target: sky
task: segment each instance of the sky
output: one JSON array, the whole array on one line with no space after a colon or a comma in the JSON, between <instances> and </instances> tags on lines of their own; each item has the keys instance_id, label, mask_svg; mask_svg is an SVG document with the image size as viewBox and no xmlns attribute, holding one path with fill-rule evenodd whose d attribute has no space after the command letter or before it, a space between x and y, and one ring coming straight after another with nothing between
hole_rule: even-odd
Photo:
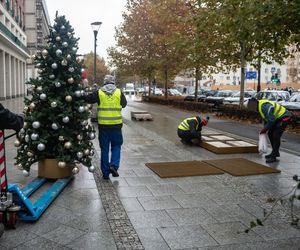
<instances>
[{"instance_id":1,"label":"sky","mask_svg":"<svg viewBox=\"0 0 300 250\"><path fill-rule=\"evenodd\" d=\"M111 46L115 45L114 35L115 31L115 27L119 25L122 21L122 11L125 10L126 0L86 0L82 1L68 0L46 0L46 4L48 9L51 24L53 24L56 12L57 10L59 15L65 15L67 20L69 20L74 29L76 38L80 38L79 43L79 47L78 54L85 54L94 51L94 36L90 23L97 21L103 22L99 30L97 38L97 54L107 60L107 54L106 49Z\"/></svg>"}]
</instances>

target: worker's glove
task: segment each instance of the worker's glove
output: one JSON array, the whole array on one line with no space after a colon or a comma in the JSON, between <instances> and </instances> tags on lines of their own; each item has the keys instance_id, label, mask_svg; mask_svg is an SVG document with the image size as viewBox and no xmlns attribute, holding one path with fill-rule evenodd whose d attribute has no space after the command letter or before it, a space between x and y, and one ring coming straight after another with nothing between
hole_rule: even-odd
<instances>
[{"instance_id":1,"label":"worker's glove","mask_svg":"<svg viewBox=\"0 0 300 250\"><path fill-rule=\"evenodd\" d=\"M260 134L264 134L269 130L267 128L263 128L260 132Z\"/></svg>"}]
</instances>

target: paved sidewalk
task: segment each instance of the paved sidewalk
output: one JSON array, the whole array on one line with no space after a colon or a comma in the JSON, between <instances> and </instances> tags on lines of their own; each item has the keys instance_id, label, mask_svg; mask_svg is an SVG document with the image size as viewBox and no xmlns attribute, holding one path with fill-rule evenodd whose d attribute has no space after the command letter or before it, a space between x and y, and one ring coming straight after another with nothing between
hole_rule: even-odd
<instances>
[{"instance_id":1,"label":"paved sidewalk","mask_svg":"<svg viewBox=\"0 0 300 250\"><path fill-rule=\"evenodd\" d=\"M167 107L164 117L159 121L155 118L153 122L135 122L130 120L130 112L133 108L129 106L125 110L124 141L120 171L120 177L103 182L96 171L95 177L84 168L72 183L60 195L36 223L19 223L16 230L6 231L0 241L0 249L71 249L219 249L300 249L300 230L289 225L289 219L284 206L278 206L264 227L258 227L248 234L242 233L250 221L263 215L263 209L269 209L273 205L266 200L288 192L294 184L292 177L295 173L300 175L299 157L283 153L279 164L272 165L282 170L282 174L275 174L241 177L226 175L189 177L161 179L144 165L148 162L194 160L231 157L231 155L217 155L197 147L191 148L181 144L179 140L175 142L160 134L167 133L168 120L174 111ZM9 169L8 173L10 182L25 184L36 175L36 165L32 171L31 176L26 178L12 164L15 150L12 138L7 145ZM262 157L256 154L241 154L237 155L264 164ZM7 101L7 106L11 105L13 110L22 110L14 101ZM161 123L160 130L149 129L152 123ZM300 204L297 203L296 212L300 215ZM95 139L96 150L99 155L98 143ZM96 156L95 163L99 161Z\"/></svg>"}]
</instances>

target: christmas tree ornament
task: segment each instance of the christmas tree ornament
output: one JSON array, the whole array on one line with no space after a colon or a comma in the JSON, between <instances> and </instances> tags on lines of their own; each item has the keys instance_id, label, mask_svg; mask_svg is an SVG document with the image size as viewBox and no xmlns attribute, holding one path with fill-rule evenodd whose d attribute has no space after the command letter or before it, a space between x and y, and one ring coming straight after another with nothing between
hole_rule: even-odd
<instances>
[{"instance_id":1,"label":"christmas tree ornament","mask_svg":"<svg viewBox=\"0 0 300 250\"><path fill-rule=\"evenodd\" d=\"M77 52L77 48L75 47L73 47L72 50L75 54Z\"/></svg>"},{"instance_id":2,"label":"christmas tree ornament","mask_svg":"<svg viewBox=\"0 0 300 250\"><path fill-rule=\"evenodd\" d=\"M59 136L58 139L60 141L64 141L64 136Z\"/></svg>"},{"instance_id":3,"label":"christmas tree ornament","mask_svg":"<svg viewBox=\"0 0 300 250\"><path fill-rule=\"evenodd\" d=\"M26 122L24 122L23 125L24 128L27 128L28 127L28 123Z\"/></svg>"},{"instance_id":4,"label":"christmas tree ornament","mask_svg":"<svg viewBox=\"0 0 300 250\"><path fill-rule=\"evenodd\" d=\"M61 87L61 83L59 82L55 82L55 86L58 88L59 87Z\"/></svg>"},{"instance_id":5,"label":"christmas tree ornament","mask_svg":"<svg viewBox=\"0 0 300 250\"><path fill-rule=\"evenodd\" d=\"M90 154L90 150L89 149L85 149L84 151L84 155L87 156Z\"/></svg>"},{"instance_id":6,"label":"christmas tree ornament","mask_svg":"<svg viewBox=\"0 0 300 250\"><path fill-rule=\"evenodd\" d=\"M28 157L33 157L34 155L35 154L31 151L28 151L27 154Z\"/></svg>"},{"instance_id":7,"label":"christmas tree ornament","mask_svg":"<svg viewBox=\"0 0 300 250\"><path fill-rule=\"evenodd\" d=\"M90 173L94 173L96 169L95 168L93 165L89 167L88 170Z\"/></svg>"},{"instance_id":8,"label":"christmas tree ornament","mask_svg":"<svg viewBox=\"0 0 300 250\"><path fill-rule=\"evenodd\" d=\"M89 107L87 105L85 106L84 107L85 111L89 111Z\"/></svg>"},{"instance_id":9,"label":"christmas tree ornament","mask_svg":"<svg viewBox=\"0 0 300 250\"><path fill-rule=\"evenodd\" d=\"M73 73L74 72L74 68L73 67L69 67L68 70L69 72Z\"/></svg>"},{"instance_id":10,"label":"christmas tree ornament","mask_svg":"<svg viewBox=\"0 0 300 250\"><path fill-rule=\"evenodd\" d=\"M77 57L76 60L79 64L81 62L81 58L79 57Z\"/></svg>"},{"instance_id":11,"label":"christmas tree ornament","mask_svg":"<svg viewBox=\"0 0 300 250\"><path fill-rule=\"evenodd\" d=\"M85 94L85 91L83 90L80 91L82 96L86 95Z\"/></svg>"},{"instance_id":12,"label":"christmas tree ornament","mask_svg":"<svg viewBox=\"0 0 300 250\"><path fill-rule=\"evenodd\" d=\"M31 174L26 170L24 169L22 172L22 173L24 177L27 177Z\"/></svg>"},{"instance_id":13,"label":"christmas tree ornament","mask_svg":"<svg viewBox=\"0 0 300 250\"><path fill-rule=\"evenodd\" d=\"M57 49L55 53L56 53L56 56L60 57L62 54L62 50L58 49Z\"/></svg>"},{"instance_id":14,"label":"christmas tree ornament","mask_svg":"<svg viewBox=\"0 0 300 250\"><path fill-rule=\"evenodd\" d=\"M54 39L58 42L61 41L61 37L59 36L58 36Z\"/></svg>"},{"instance_id":15,"label":"christmas tree ornament","mask_svg":"<svg viewBox=\"0 0 300 250\"><path fill-rule=\"evenodd\" d=\"M23 170L23 167L21 163L17 164L16 166L19 170Z\"/></svg>"},{"instance_id":16,"label":"christmas tree ornament","mask_svg":"<svg viewBox=\"0 0 300 250\"><path fill-rule=\"evenodd\" d=\"M54 79L55 77L54 73L53 75L52 73L50 76L49 74L49 79Z\"/></svg>"},{"instance_id":17,"label":"christmas tree ornament","mask_svg":"<svg viewBox=\"0 0 300 250\"><path fill-rule=\"evenodd\" d=\"M67 42L63 42L62 45L63 47L67 48L68 47L68 43Z\"/></svg>"},{"instance_id":18,"label":"christmas tree ornament","mask_svg":"<svg viewBox=\"0 0 300 250\"><path fill-rule=\"evenodd\" d=\"M17 138L14 142L14 146L17 147L18 147L22 144L21 143Z\"/></svg>"},{"instance_id":19,"label":"christmas tree ornament","mask_svg":"<svg viewBox=\"0 0 300 250\"><path fill-rule=\"evenodd\" d=\"M69 53L66 58L68 58L66 59L70 61L72 58L72 57Z\"/></svg>"},{"instance_id":20,"label":"christmas tree ornament","mask_svg":"<svg viewBox=\"0 0 300 250\"><path fill-rule=\"evenodd\" d=\"M78 109L79 114L80 113L84 112L84 110L85 110L83 106L80 106Z\"/></svg>"},{"instance_id":21,"label":"christmas tree ornament","mask_svg":"<svg viewBox=\"0 0 300 250\"><path fill-rule=\"evenodd\" d=\"M74 79L71 77L70 79L69 77L67 81L69 81L67 82L71 84L74 83Z\"/></svg>"},{"instance_id":22,"label":"christmas tree ornament","mask_svg":"<svg viewBox=\"0 0 300 250\"><path fill-rule=\"evenodd\" d=\"M78 134L77 137L78 140L82 140L83 138L81 134Z\"/></svg>"},{"instance_id":23,"label":"christmas tree ornament","mask_svg":"<svg viewBox=\"0 0 300 250\"><path fill-rule=\"evenodd\" d=\"M60 161L59 160L58 165L60 168L65 168L66 166L66 162L62 161Z\"/></svg>"},{"instance_id":24,"label":"christmas tree ornament","mask_svg":"<svg viewBox=\"0 0 300 250\"><path fill-rule=\"evenodd\" d=\"M29 106L29 107L31 111L36 107L35 103L31 103Z\"/></svg>"},{"instance_id":25,"label":"christmas tree ornament","mask_svg":"<svg viewBox=\"0 0 300 250\"><path fill-rule=\"evenodd\" d=\"M72 100L72 96L69 95L65 97L65 99L67 102L71 102Z\"/></svg>"},{"instance_id":26,"label":"christmas tree ornament","mask_svg":"<svg viewBox=\"0 0 300 250\"><path fill-rule=\"evenodd\" d=\"M32 127L36 129L38 129L41 125L39 121L35 121L32 123Z\"/></svg>"},{"instance_id":27,"label":"christmas tree ornament","mask_svg":"<svg viewBox=\"0 0 300 250\"><path fill-rule=\"evenodd\" d=\"M64 146L66 149L70 149L72 147L72 143L70 142L65 142Z\"/></svg>"},{"instance_id":28,"label":"christmas tree ornament","mask_svg":"<svg viewBox=\"0 0 300 250\"><path fill-rule=\"evenodd\" d=\"M72 172L74 175L79 173L79 168L75 166L72 170Z\"/></svg>"},{"instance_id":29,"label":"christmas tree ornament","mask_svg":"<svg viewBox=\"0 0 300 250\"><path fill-rule=\"evenodd\" d=\"M45 48L42 52L43 59L44 58L46 58L48 54L48 52Z\"/></svg>"},{"instance_id":30,"label":"christmas tree ornament","mask_svg":"<svg viewBox=\"0 0 300 250\"><path fill-rule=\"evenodd\" d=\"M85 120L81 122L81 125L85 126L89 123L87 122L89 121Z\"/></svg>"},{"instance_id":31,"label":"christmas tree ornament","mask_svg":"<svg viewBox=\"0 0 300 250\"><path fill-rule=\"evenodd\" d=\"M53 101L55 102L51 102L51 104L50 104L52 108L58 107L57 106L57 102Z\"/></svg>"},{"instance_id":32,"label":"christmas tree ornament","mask_svg":"<svg viewBox=\"0 0 300 250\"><path fill-rule=\"evenodd\" d=\"M35 133L31 134L31 139L34 141L38 139L39 137L39 135Z\"/></svg>"},{"instance_id":33,"label":"christmas tree ornament","mask_svg":"<svg viewBox=\"0 0 300 250\"><path fill-rule=\"evenodd\" d=\"M90 150L90 156L93 156L95 152L93 151L95 150Z\"/></svg>"},{"instance_id":34,"label":"christmas tree ornament","mask_svg":"<svg viewBox=\"0 0 300 250\"><path fill-rule=\"evenodd\" d=\"M44 151L46 147L45 144L41 143L40 142L37 146L37 149L40 151Z\"/></svg>"},{"instance_id":35,"label":"christmas tree ornament","mask_svg":"<svg viewBox=\"0 0 300 250\"><path fill-rule=\"evenodd\" d=\"M80 97L81 95L81 93L78 89L76 92L75 90L75 95L76 97Z\"/></svg>"},{"instance_id":36,"label":"christmas tree ornament","mask_svg":"<svg viewBox=\"0 0 300 250\"><path fill-rule=\"evenodd\" d=\"M36 88L37 92L42 92L42 90L43 90L41 86L39 86Z\"/></svg>"},{"instance_id":37,"label":"christmas tree ornament","mask_svg":"<svg viewBox=\"0 0 300 250\"><path fill-rule=\"evenodd\" d=\"M32 54L34 55L31 55L31 59L34 60L36 59L36 55Z\"/></svg>"},{"instance_id":38,"label":"christmas tree ornament","mask_svg":"<svg viewBox=\"0 0 300 250\"><path fill-rule=\"evenodd\" d=\"M57 124L56 123L52 123L51 127L53 130L57 130L59 128Z\"/></svg>"},{"instance_id":39,"label":"christmas tree ornament","mask_svg":"<svg viewBox=\"0 0 300 250\"><path fill-rule=\"evenodd\" d=\"M64 116L66 117L63 117L62 121L65 123L68 123L69 121L70 120L68 116Z\"/></svg>"},{"instance_id":40,"label":"christmas tree ornament","mask_svg":"<svg viewBox=\"0 0 300 250\"><path fill-rule=\"evenodd\" d=\"M83 156L83 154L80 150L78 153L77 151L77 155L76 153L78 159L81 159Z\"/></svg>"},{"instance_id":41,"label":"christmas tree ornament","mask_svg":"<svg viewBox=\"0 0 300 250\"><path fill-rule=\"evenodd\" d=\"M61 30L65 30L65 26L63 24L61 27Z\"/></svg>"},{"instance_id":42,"label":"christmas tree ornament","mask_svg":"<svg viewBox=\"0 0 300 250\"><path fill-rule=\"evenodd\" d=\"M19 132L19 136L24 134L25 131L24 128L21 128Z\"/></svg>"},{"instance_id":43,"label":"christmas tree ornament","mask_svg":"<svg viewBox=\"0 0 300 250\"><path fill-rule=\"evenodd\" d=\"M24 109L25 114L29 109L29 107L28 106L24 106L23 111Z\"/></svg>"},{"instance_id":44,"label":"christmas tree ornament","mask_svg":"<svg viewBox=\"0 0 300 250\"><path fill-rule=\"evenodd\" d=\"M43 73L43 70L42 69L38 69L37 71L39 74Z\"/></svg>"},{"instance_id":45,"label":"christmas tree ornament","mask_svg":"<svg viewBox=\"0 0 300 250\"><path fill-rule=\"evenodd\" d=\"M67 32L67 35L70 39L72 37L72 33L71 32Z\"/></svg>"},{"instance_id":46,"label":"christmas tree ornament","mask_svg":"<svg viewBox=\"0 0 300 250\"><path fill-rule=\"evenodd\" d=\"M52 69L57 69L58 67L59 66L55 63L54 62L51 66Z\"/></svg>"},{"instance_id":47,"label":"christmas tree ornament","mask_svg":"<svg viewBox=\"0 0 300 250\"><path fill-rule=\"evenodd\" d=\"M26 135L25 136L25 142L27 142L28 143L30 138L28 134Z\"/></svg>"},{"instance_id":48,"label":"christmas tree ornament","mask_svg":"<svg viewBox=\"0 0 300 250\"><path fill-rule=\"evenodd\" d=\"M40 99L42 100L46 100L47 96L45 93L41 93L43 94L40 94Z\"/></svg>"},{"instance_id":49,"label":"christmas tree ornament","mask_svg":"<svg viewBox=\"0 0 300 250\"><path fill-rule=\"evenodd\" d=\"M67 66L68 64L67 60L63 59L61 63L63 66Z\"/></svg>"},{"instance_id":50,"label":"christmas tree ornament","mask_svg":"<svg viewBox=\"0 0 300 250\"><path fill-rule=\"evenodd\" d=\"M91 132L89 135L89 137L91 140L95 139L96 136L95 133Z\"/></svg>"}]
</instances>

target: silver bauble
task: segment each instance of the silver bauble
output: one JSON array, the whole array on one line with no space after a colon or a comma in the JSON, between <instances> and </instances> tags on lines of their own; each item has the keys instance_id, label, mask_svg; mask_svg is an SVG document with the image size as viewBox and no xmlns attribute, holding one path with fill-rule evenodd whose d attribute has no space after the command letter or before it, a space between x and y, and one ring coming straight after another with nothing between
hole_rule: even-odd
<instances>
[{"instance_id":1,"label":"silver bauble","mask_svg":"<svg viewBox=\"0 0 300 250\"><path fill-rule=\"evenodd\" d=\"M26 122L24 122L23 125L24 128L27 128L28 127L28 123Z\"/></svg>"},{"instance_id":2,"label":"silver bauble","mask_svg":"<svg viewBox=\"0 0 300 250\"><path fill-rule=\"evenodd\" d=\"M43 94L40 94L40 99L42 100L46 100L47 96L45 93L41 93Z\"/></svg>"},{"instance_id":3,"label":"silver bauble","mask_svg":"<svg viewBox=\"0 0 300 250\"><path fill-rule=\"evenodd\" d=\"M67 82L71 84L74 83L74 79L71 77L70 79L69 77L67 81L69 81Z\"/></svg>"},{"instance_id":4,"label":"silver bauble","mask_svg":"<svg viewBox=\"0 0 300 250\"><path fill-rule=\"evenodd\" d=\"M72 172L74 175L79 173L79 168L78 167L74 167L72 170Z\"/></svg>"},{"instance_id":5,"label":"silver bauble","mask_svg":"<svg viewBox=\"0 0 300 250\"><path fill-rule=\"evenodd\" d=\"M85 149L84 151L84 155L87 156L90 154L90 150L89 149Z\"/></svg>"},{"instance_id":6,"label":"silver bauble","mask_svg":"<svg viewBox=\"0 0 300 250\"><path fill-rule=\"evenodd\" d=\"M85 91L83 90L80 91L82 96L86 95L85 94Z\"/></svg>"},{"instance_id":7,"label":"silver bauble","mask_svg":"<svg viewBox=\"0 0 300 250\"><path fill-rule=\"evenodd\" d=\"M29 108L28 106L24 106L23 110L25 111L23 112L27 112Z\"/></svg>"},{"instance_id":8,"label":"silver bauble","mask_svg":"<svg viewBox=\"0 0 300 250\"><path fill-rule=\"evenodd\" d=\"M55 82L55 86L57 87L61 87L61 83L59 82Z\"/></svg>"},{"instance_id":9,"label":"silver bauble","mask_svg":"<svg viewBox=\"0 0 300 250\"><path fill-rule=\"evenodd\" d=\"M69 95L65 97L65 99L67 102L71 102L72 100L72 96Z\"/></svg>"},{"instance_id":10,"label":"silver bauble","mask_svg":"<svg viewBox=\"0 0 300 250\"><path fill-rule=\"evenodd\" d=\"M39 86L36 88L37 92L41 92L43 90L41 86Z\"/></svg>"},{"instance_id":11,"label":"silver bauble","mask_svg":"<svg viewBox=\"0 0 300 250\"><path fill-rule=\"evenodd\" d=\"M52 73L50 76L49 74L49 79L54 79L55 77L54 73L53 75Z\"/></svg>"},{"instance_id":12,"label":"silver bauble","mask_svg":"<svg viewBox=\"0 0 300 250\"><path fill-rule=\"evenodd\" d=\"M70 142L65 142L64 146L66 149L70 149L72 147L72 143Z\"/></svg>"},{"instance_id":13,"label":"silver bauble","mask_svg":"<svg viewBox=\"0 0 300 250\"><path fill-rule=\"evenodd\" d=\"M24 128L21 128L19 132L19 135L23 135L25 132Z\"/></svg>"},{"instance_id":14,"label":"silver bauble","mask_svg":"<svg viewBox=\"0 0 300 250\"><path fill-rule=\"evenodd\" d=\"M68 47L68 43L67 42L63 42L62 45L63 47L67 48Z\"/></svg>"},{"instance_id":15,"label":"silver bauble","mask_svg":"<svg viewBox=\"0 0 300 250\"><path fill-rule=\"evenodd\" d=\"M43 73L43 70L42 69L38 69L37 71L39 74Z\"/></svg>"},{"instance_id":16,"label":"silver bauble","mask_svg":"<svg viewBox=\"0 0 300 250\"><path fill-rule=\"evenodd\" d=\"M14 142L14 146L17 147L18 147L22 144L21 143L17 138Z\"/></svg>"},{"instance_id":17,"label":"silver bauble","mask_svg":"<svg viewBox=\"0 0 300 250\"><path fill-rule=\"evenodd\" d=\"M74 48L73 46L72 51L76 53L77 52L77 48L75 46Z\"/></svg>"},{"instance_id":18,"label":"silver bauble","mask_svg":"<svg viewBox=\"0 0 300 250\"><path fill-rule=\"evenodd\" d=\"M84 107L85 111L89 111L89 108L86 104Z\"/></svg>"},{"instance_id":19,"label":"silver bauble","mask_svg":"<svg viewBox=\"0 0 300 250\"><path fill-rule=\"evenodd\" d=\"M58 164L59 167L62 168L66 167L66 162L62 161L59 161Z\"/></svg>"},{"instance_id":20,"label":"silver bauble","mask_svg":"<svg viewBox=\"0 0 300 250\"><path fill-rule=\"evenodd\" d=\"M81 113L85 111L83 110L85 110L83 106L79 106L81 107L78 107L78 112Z\"/></svg>"},{"instance_id":21,"label":"silver bauble","mask_svg":"<svg viewBox=\"0 0 300 250\"><path fill-rule=\"evenodd\" d=\"M42 52L42 56L45 58L46 56L47 58L48 52L45 48Z\"/></svg>"},{"instance_id":22,"label":"silver bauble","mask_svg":"<svg viewBox=\"0 0 300 250\"><path fill-rule=\"evenodd\" d=\"M55 102L51 102L51 104L50 104L52 108L58 107L57 106L57 102L53 101Z\"/></svg>"},{"instance_id":23,"label":"silver bauble","mask_svg":"<svg viewBox=\"0 0 300 250\"><path fill-rule=\"evenodd\" d=\"M22 172L22 173L24 177L27 177L31 174L26 170L24 169Z\"/></svg>"},{"instance_id":24,"label":"silver bauble","mask_svg":"<svg viewBox=\"0 0 300 250\"><path fill-rule=\"evenodd\" d=\"M55 63L54 63L51 65L52 69L57 69L58 65Z\"/></svg>"},{"instance_id":25,"label":"silver bauble","mask_svg":"<svg viewBox=\"0 0 300 250\"><path fill-rule=\"evenodd\" d=\"M51 127L52 127L53 130L57 130L58 129L58 125L56 123L52 123Z\"/></svg>"},{"instance_id":26,"label":"silver bauble","mask_svg":"<svg viewBox=\"0 0 300 250\"><path fill-rule=\"evenodd\" d=\"M78 89L76 92L75 90L75 95L76 97L80 97L81 95L80 91Z\"/></svg>"},{"instance_id":27,"label":"silver bauble","mask_svg":"<svg viewBox=\"0 0 300 250\"><path fill-rule=\"evenodd\" d=\"M28 143L30 138L28 134L26 135L25 136L25 142L27 142Z\"/></svg>"},{"instance_id":28,"label":"silver bauble","mask_svg":"<svg viewBox=\"0 0 300 250\"><path fill-rule=\"evenodd\" d=\"M69 66L68 71L72 73L73 71L74 73L74 67L70 67Z\"/></svg>"},{"instance_id":29,"label":"silver bauble","mask_svg":"<svg viewBox=\"0 0 300 250\"><path fill-rule=\"evenodd\" d=\"M69 121L70 120L68 116L65 117L61 120L65 123L68 123Z\"/></svg>"},{"instance_id":30,"label":"silver bauble","mask_svg":"<svg viewBox=\"0 0 300 250\"><path fill-rule=\"evenodd\" d=\"M27 154L28 157L33 157L34 155L35 154L31 151L28 151Z\"/></svg>"},{"instance_id":31,"label":"silver bauble","mask_svg":"<svg viewBox=\"0 0 300 250\"><path fill-rule=\"evenodd\" d=\"M71 32L67 32L67 35L70 39L72 35L72 33Z\"/></svg>"},{"instance_id":32,"label":"silver bauble","mask_svg":"<svg viewBox=\"0 0 300 250\"><path fill-rule=\"evenodd\" d=\"M66 58L68 58L66 59L70 61L72 58L72 57L69 53Z\"/></svg>"},{"instance_id":33,"label":"silver bauble","mask_svg":"<svg viewBox=\"0 0 300 250\"><path fill-rule=\"evenodd\" d=\"M31 134L31 139L34 141L38 139L39 137L39 135L35 133Z\"/></svg>"},{"instance_id":34,"label":"silver bauble","mask_svg":"<svg viewBox=\"0 0 300 250\"><path fill-rule=\"evenodd\" d=\"M56 54L59 58L62 54L62 51L59 49L56 50Z\"/></svg>"},{"instance_id":35,"label":"silver bauble","mask_svg":"<svg viewBox=\"0 0 300 250\"><path fill-rule=\"evenodd\" d=\"M77 134L77 139L80 140L84 139L83 138L81 134L79 134L78 136Z\"/></svg>"},{"instance_id":36,"label":"silver bauble","mask_svg":"<svg viewBox=\"0 0 300 250\"><path fill-rule=\"evenodd\" d=\"M89 123L87 122L89 121L85 120L81 122L81 125L85 126Z\"/></svg>"},{"instance_id":37,"label":"silver bauble","mask_svg":"<svg viewBox=\"0 0 300 250\"><path fill-rule=\"evenodd\" d=\"M32 123L32 127L36 129L38 129L40 126L41 125L39 121L35 121Z\"/></svg>"},{"instance_id":38,"label":"silver bauble","mask_svg":"<svg viewBox=\"0 0 300 250\"><path fill-rule=\"evenodd\" d=\"M59 136L58 139L60 141L64 141L64 136Z\"/></svg>"},{"instance_id":39,"label":"silver bauble","mask_svg":"<svg viewBox=\"0 0 300 250\"><path fill-rule=\"evenodd\" d=\"M93 165L89 167L88 170L90 173L94 173L96 169L95 168Z\"/></svg>"},{"instance_id":40,"label":"silver bauble","mask_svg":"<svg viewBox=\"0 0 300 250\"><path fill-rule=\"evenodd\" d=\"M37 148L40 152L41 151L45 150L45 146L46 148L45 144L41 143L40 142L37 146Z\"/></svg>"},{"instance_id":41,"label":"silver bauble","mask_svg":"<svg viewBox=\"0 0 300 250\"><path fill-rule=\"evenodd\" d=\"M63 66L67 66L68 63L67 60L63 59L61 63Z\"/></svg>"},{"instance_id":42,"label":"silver bauble","mask_svg":"<svg viewBox=\"0 0 300 250\"><path fill-rule=\"evenodd\" d=\"M63 26L62 24L61 29L64 30L65 28L64 24Z\"/></svg>"},{"instance_id":43,"label":"silver bauble","mask_svg":"<svg viewBox=\"0 0 300 250\"><path fill-rule=\"evenodd\" d=\"M92 132L89 134L89 138L92 140L95 139L96 136L94 132Z\"/></svg>"},{"instance_id":44,"label":"silver bauble","mask_svg":"<svg viewBox=\"0 0 300 250\"><path fill-rule=\"evenodd\" d=\"M57 42L61 41L61 37L59 36L57 36L56 39L56 41L59 41Z\"/></svg>"},{"instance_id":45,"label":"silver bauble","mask_svg":"<svg viewBox=\"0 0 300 250\"><path fill-rule=\"evenodd\" d=\"M77 151L77 155L76 153L78 159L81 159L83 156L83 154L80 150L78 153Z\"/></svg>"},{"instance_id":46,"label":"silver bauble","mask_svg":"<svg viewBox=\"0 0 300 250\"><path fill-rule=\"evenodd\" d=\"M29 106L29 107L32 111L36 106L35 103L31 103Z\"/></svg>"}]
</instances>

